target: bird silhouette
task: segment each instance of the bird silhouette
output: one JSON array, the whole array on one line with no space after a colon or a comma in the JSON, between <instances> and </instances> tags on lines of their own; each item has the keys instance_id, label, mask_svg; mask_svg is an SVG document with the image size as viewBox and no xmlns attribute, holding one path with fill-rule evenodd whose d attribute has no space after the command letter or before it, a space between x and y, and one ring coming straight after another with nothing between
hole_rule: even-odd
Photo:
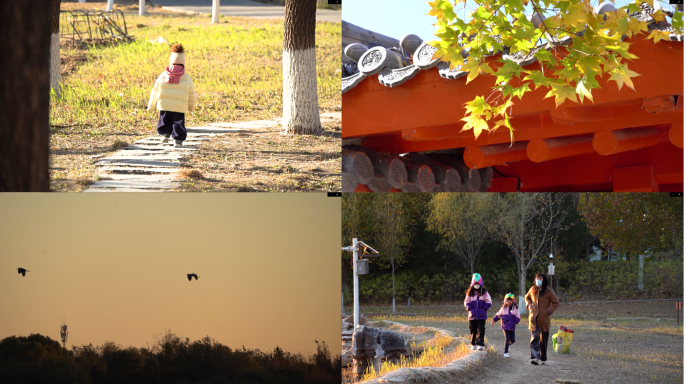
<instances>
[{"instance_id":1,"label":"bird silhouette","mask_svg":"<svg viewBox=\"0 0 684 384\"><path fill-rule=\"evenodd\" d=\"M194 274L187 274L188 280L191 281L194 276L195 280L199 279L198 278L198 276L197 275L193 273Z\"/></svg>"},{"instance_id":2,"label":"bird silhouette","mask_svg":"<svg viewBox=\"0 0 684 384\"><path fill-rule=\"evenodd\" d=\"M25 277L25 272L31 272L23 268L18 268L18 273L23 274L21 275Z\"/></svg>"}]
</instances>

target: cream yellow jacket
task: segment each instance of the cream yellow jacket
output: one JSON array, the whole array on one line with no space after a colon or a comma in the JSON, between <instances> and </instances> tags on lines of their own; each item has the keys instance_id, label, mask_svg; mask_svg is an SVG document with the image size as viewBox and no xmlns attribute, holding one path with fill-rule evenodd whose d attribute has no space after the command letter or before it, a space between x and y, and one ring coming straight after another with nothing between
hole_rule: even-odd
<instances>
[{"instance_id":1,"label":"cream yellow jacket","mask_svg":"<svg viewBox=\"0 0 684 384\"><path fill-rule=\"evenodd\" d=\"M189 75L186 73L180 77L180 82L175 84L163 82L161 74L157 79L151 92L148 106L148 110L156 106L157 110L169 111L182 113L186 113L189 111L193 111L196 105L197 97L193 82Z\"/></svg>"}]
</instances>

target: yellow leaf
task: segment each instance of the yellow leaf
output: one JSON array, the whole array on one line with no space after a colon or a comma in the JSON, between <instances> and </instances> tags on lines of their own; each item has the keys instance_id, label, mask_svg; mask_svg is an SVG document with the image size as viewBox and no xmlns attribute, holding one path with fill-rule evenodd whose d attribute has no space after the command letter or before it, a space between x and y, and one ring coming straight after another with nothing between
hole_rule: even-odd
<instances>
[{"instance_id":1,"label":"yellow leaf","mask_svg":"<svg viewBox=\"0 0 684 384\"><path fill-rule=\"evenodd\" d=\"M651 15L655 21L666 21L665 16L666 16L662 11L660 8L659 10L655 12Z\"/></svg>"},{"instance_id":2,"label":"yellow leaf","mask_svg":"<svg viewBox=\"0 0 684 384\"><path fill-rule=\"evenodd\" d=\"M632 71L627 68L627 64L623 64L625 65L620 66L618 70L608 79L610 80L614 80L617 84L620 91L623 83L632 89L636 91L633 84L631 78L639 76L641 75Z\"/></svg>"},{"instance_id":3,"label":"yellow leaf","mask_svg":"<svg viewBox=\"0 0 684 384\"><path fill-rule=\"evenodd\" d=\"M467 82L465 83L468 83L476 78L479 74L479 63L476 59L472 58L470 58L467 63L462 66L461 70L467 72L469 72L467 78Z\"/></svg>"},{"instance_id":4,"label":"yellow leaf","mask_svg":"<svg viewBox=\"0 0 684 384\"><path fill-rule=\"evenodd\" d=\"M483 130L489 130L489 127L487 123L482 117L470 115L460 120L467 122L462 129L462 131L465 130L473 129L476 140Z\"/></svg>"},{"instance_id":5,"label":"yellow leaf","mask_svg":"<svg viewBox=\"0 0 684 384\"><path fill-rule=\"evenodd\" d=\"M495 122L495 126L491 129L491 132L493 132L497 130L500 126L505 125L505 120L503 119Z\"/></svg>"},{"instance_id":6,"label":"yellow leaf","mask_svg":"<svg viewBox=\"0 0 684 384\"><path fill-rule=\"evenodd\" d=\"M658 42L663 39L667 41L669 40L669 33L671 32L666 31L654 30L648 37L649 39L652 38L654 42L654 44Z\"/></svg>"},{"instance_id":7,"label":"yellow leaf","mask_svg":"<svg viewBox=\"0 0 684 384\"><path fill-rule=\"evenodd\" d=\"M588 0L582 0L585 9L588 13L592 13L594 8L593 8Z\"/></svg>"},{"instance_id":8,"label":"yellow leaf","mask_svg":"<svg viewBox=\"0 0 684 384\"><path fill-rule=\"evenodd\" d=\"M563 103L566 99L573 102L577 103L576 97L575 88L568 86L563 84L551 83L551 89L544 98L555 96L556 108Z\"/></svg>"}]
</instances>

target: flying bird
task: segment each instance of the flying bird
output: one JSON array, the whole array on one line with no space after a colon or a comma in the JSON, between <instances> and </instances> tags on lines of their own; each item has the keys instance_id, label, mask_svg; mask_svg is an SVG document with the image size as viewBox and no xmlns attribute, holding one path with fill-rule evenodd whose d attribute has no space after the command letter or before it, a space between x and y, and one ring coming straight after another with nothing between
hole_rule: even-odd
<instances>
[{"instance_id":1,"label":"flying bird","mask_svg":"<svg viewBox=\"0 0 684 384\"><path fill-rule=\"evenodd\" d=\"M187 274L188 280L191 281L194 276L195 280L199 279L198 278L198 276L197 275L193 273L194 274Z\"/></svg>"},{"instance_id":2,"label":"flying bird","mask_svg":"<svg viewBox=\"0 0 684 384\"><path fill-rule=\"evenodd\" d=\"M23 268L18 268L18 273L25 277L25 272L31 272Z\"/></svg>"}]
</instances>

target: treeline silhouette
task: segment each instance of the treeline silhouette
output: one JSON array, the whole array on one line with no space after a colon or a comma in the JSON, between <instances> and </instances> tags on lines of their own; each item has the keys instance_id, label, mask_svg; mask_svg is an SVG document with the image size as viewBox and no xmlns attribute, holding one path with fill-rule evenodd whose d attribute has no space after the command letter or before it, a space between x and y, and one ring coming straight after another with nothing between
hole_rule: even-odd
<instances>
[{"instance_id":1,"label":"treeline silhouette","mask_svg":"<svg viewBox=\"0 0 684 384\"><path fill-rule=\"evenodd\" d=\"M109 341L100 346L87 345L72 346L71 350L65 350L58 341L39 334L32 334L27 337L10 336L0 341L0 383L100 384L121 383L218 384L304 383L341 383L341 356L332 357L325 342L317 342L317 352L308 357L283 351L279 346L269 353L258 350L234 349L223 345L208 337L192 342L188 338L182 339L169 331L147 348L124 347Z\"/></svg>"}]
</instances>

